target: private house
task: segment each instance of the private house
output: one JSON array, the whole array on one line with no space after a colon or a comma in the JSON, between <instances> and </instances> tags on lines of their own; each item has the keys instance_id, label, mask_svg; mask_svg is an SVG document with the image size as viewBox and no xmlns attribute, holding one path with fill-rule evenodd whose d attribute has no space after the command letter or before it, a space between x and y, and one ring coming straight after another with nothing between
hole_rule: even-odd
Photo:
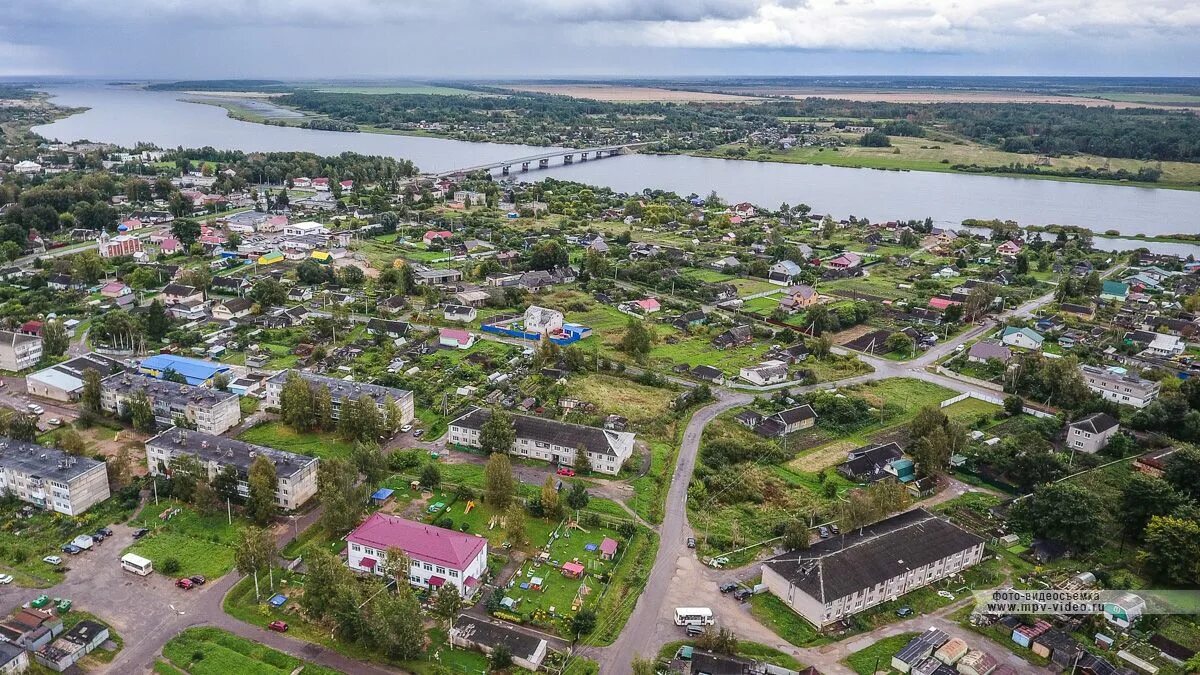
<instances>
[{"instance_id":1,"label":"private house","mask_svg":"<svg viewBox=\"0 0 1200 675\"><path fill-rule=\"evenodd\" d=\"M1031 329L1023 327L1014 327L1010 326L1003 329L1000 334L1001 342L1005 345L1030 350L1040 350L1044 341L1044 337Z\"/></svg>"},{"instance_id":2,"label":"private house","mask_svg":"<svg viewBox=\"0 0 1200 675\"><path fill-rule=\"evenodd\" d=\"M475 341L475 335L464 329L441 328L439 331L439 345L443 347L459 349L470 349L473 345Z\"/></svg>"},{"instance_id":3,"label":"private house","mask_svg":"<svg viewBox=\"0 0 1200 675\"><path fill-rule=\"evenodd\" d=\"M211 312L213 318L226 321L243 317L249 315L255 302L249 298L238 297L226 300L222 300L217 302L212 305Z\"/></svg>"},{"instance_id":4,"label":"private house","mask_svg":"<svg viewBox=\"0 0 1200 675\"><path fill-rule=\"evenodd\" d=\"M801 266L792 260L783 260L773 264L769 269L768 274L768 281L773 284L783 286L787 286L791 283L793 278L801 272Z\"/></svg>"},{"instance_id":5,"label":"private house","mask_svg":"<svg viewBox=\"0 0 1200 675\"><path fill-rule=\"evenodd\" d=\"M1129 285L1119 281L1111 280L1105 280L1102 284L1102 290L1100 296L1101 299L1119 302L1124 302L1128 296L1129 292Z\"/></svg>"},{"instance_id":6,"label":"private house","mask_svg":"<svg viewBox=\"0 0 1200 675\"><path fill-rule=\"evenodd\" d=\"M862 258L857 254L849 252L845 252L827 261L826 266L836 270L844 270L859 267L862 263Z\"/></svg>"},{"instance_id":7,"label":"private house","mask_svg":"<svg viewBox=\"0 0 1200 675\"><path fill-rule=\"evenodd\" d=\"M795 313L814 305L820 301L820 295L811 286L805 285L797 285L784 290L778 305L790 313Z\"/></svg>"},{"instance_id":8,"label":"private house","mask_svg":"<svg viewBox=\"0 0 1200 675\"><path fill-rule=\"evenodd\" d=\"M1161 383L1144 379L1126 374L1124 369L1102 368L1085 364L1080 366L1081 373L1089 388L1107 400L1137 408L1144 408L1157 398L1161 389Z\"/></svg>"},{"instance_id":9,"label":"private house","mask_svg":"<svg viewBox=\"0 0 1200 675\"><path fill-rule=\"evenodd\" d=\"M174 427L159 434L145 442L147 465L151 475L170 474L172 462L182 455L190 455L196 458L205 469L211 481L226 467L234 467L238 476L237 490L242 497L249 496L248 471L256 458L265 457L274 465L278 482L275 501L282 510L293 510L300 507L316 494L318 458L302 455L248 443L235 439Z\"/></svg>"},{"instance_id":10,"label":"private house","mask_svg":"<svg viewBox=\"0 0 1200 675\"><path fill-rule=\"evenodd\" d=\"M161 292L163 304L168 306L195 301L202 301L204 298L203 291L191 286L175 283L171 283L164 287Z\"/></svg>"},{"instance_id":11,"label":"private house","mask_svg":"<svg viewBox=\"0 0 1200 675\"><path fill-rule=\"evenodd\" d=\"M110 495L106 463L88 457L71 455L61 450L14 439L0 435L0 494L7 494L42 509L72 516L80 515L96 504L108 499Z\"/></svg>"},{"instance_id":12,"label":"private house","mask_svg":"<svg viewBox=\"0 0 1200 675\"><path fill-rule=\"evenodd\" d=\"M516 438L510 450L511 455L545 461L561 466L575 466L577 451L583 449L594 471L615 476L634 450L635 434L627 432L568 423L542 418L522 415L512 415ZM450 423L449 443L480 448L480 431L491 414L490 410L476 407Z\"/></svg>"},{"instance_id":13,"label":"private house","mask_svg":"<svg viewBox=\"0 0 1200 675\"><path fill-rule=\"evenodd\" d=\"M118 281L113 281L102 286L100 293L103 298L116 299L132 295L133 291L130 287L123 283Z\"/></svg>"},{"instance_id":14,"label":"private house","mask_svg":"<svg viewBox=\"0 0 1200 675\"><path fill-rule=\"evenodd\" d=\"M350 382L341 379L295 370L285 370L277 373L267 380L265 407L278 409L283 387L290 374L295 374L306 381L310 387L325 387L329 392L332 404L332 419L339 419L341 403L346 400L359 400L365 396L374 400L379 413L386 417L389 398L400 411L400 419L392 423L398 426L411 423L415 417L413 392L406 390L366 383Z\"/></svg>"},{"instance_id":15,"label":"private house","mask_svg":"<svg viewBox=\"0 0 1200 675\"><path fill-rule=\"evenodd\" d=\"M84 385L84 374L89 369L95 370L102 378L124 370L124 366L119 361L97 353L88 353L31 374L25 377L27 393L33 396L64 402L78 401Z\"/></svg>"},{"instance_id":16,"label":"private house","mask_svg":"<svg viewBox=\"0 0 1200 675\"><path fill-rule=\"evenodd\" d=\"M709 266L719 271L723 271L727 269L736 268L740 266L741 262L734 256L728 256L712 261Z\"/></svg>"},{"instance_id":17,"label":"private house","mask_svg":"<svg viewBox=\"0 0 1200 675\"><path fill-rule=\"evenodd\" d=\"M815 626L822 628L869 608L894 599L975 565L982 559L985 543L983 539L922 509L915 509L839 536L817 542L807 550L787 552L762 563L762 580L770 592Z\"/></svg>"},{"instance_id":18,"label":"private house","mask_svg":"<svg viewBox=\"0 0 1200 675\"><path fill-rule=\"evenodd\" d=\"M874 483L890 475L886 468L890 463L903 457L903 452L898 443L892 442L884 444L875 444L862 447L849 452L846 461L838 465L837 472L850 480L860 483Z\"/></svg>"},{"instance_id":19,"label":"private house","mask_svg":"<svg viewBox=\"0 0 1200 675\"><path fill-rule=\"evenodd\" d=\"M393 339L397 339L406 337L410 330L410 325L406 322L373 318L368 321L366 328L367 333L371 335L383 335Z\"/></svg>"},{"instance_id":20,"label":"private house","mask_svg":"<svg viewBox=\"0 0 1200 675\"><path fill-rule=\"evenodd\" d=\"M934 296L929 299L927 305L928 307L939 312L943 312L950 307L956 305L961 305L961 302L948 297L938 296Z\"/></svg>"},{"instance_id":21,"label":"private house","mask_svg":"<svg viewBox=\"0 0 1200 675\"><path fill-rule=\"evenodd\" d=\"M498 646L503 645L507 647L512 657L514 665L534 672L538 671L548 652L548 642L544 639L518 630L505 624L491 622L484 619L466 614L462 614L455 620L449 636L452 646L469 649L476 649L488 655Z\"/></svg>"},{"instance_id":22,"label":"private house","mask_svg":"<svg viewBox=\"0 0 1200 675\"><path fill-rule=\"evenodd\" d=\"M12 372L17 372L36 366L42 357L43 349L41 337L13 331L1 330L0 335L0 369Z\"/></svg>"},{"instance_id":23,"label":"private house","mask_svg":"<svg viewBox=\"0 0 1200 675\"><path fill-rule=\"evenodd\" d=\"M147 396L157 424L171 427L180 418L200 432L216 435L222 434L239 423L241 415L239 398L236 394L203 387L150 378L130 373L117 373L101 380L101 408L105 411L122 417L128 414L129 400L140 391Z\"/></svg>"},{"instance_id":24,"label":"private house","mask_svg":"<svg viewBox=\"0 0 1200 675\"><path fill-rule=\"evenodd\" d=\"M1182 354L1186 347L1186 343L1177 336L1158 333L1153 333L1153 338L1146 347L1143 353L1149 356L1161 358L1173 358Z\"/></svg>"},{"instance_id":25,"label":"private house","mask_svg":"<svg viewBox=\"0 0 1200 675\"><path fill-rule=\"evenodd\" d=\"M526 310L523 316L523 328L526 333L549 334L557 333L563 329L564 315L558 311L537 306L532 304Z\"/></svg>"},{"instance_id":26,"label":"private house","mask_svg":"<svg viewBox=\"0 0 1200 675\"><path fill-rule=\"evenodd\" d=\"M624 313L635 315L648 315L660 311L661 305L657 299L653 298L647 298L639 300L621 303L617 308Z\"/></svg>"},{"instance_id":27,"label":"private house","mask_svg":"<svg viewBox=\"0 0 1200 675\"><path fill-rule=\"evenodd\" d=\"M458 282L462 280L462 273L460 270L444 268L431 268L421 265L412 264L415 277L415 283L420 286L433 285L441 285Z\"/></svg>"},{"instance_id":28,"label":"private house","mask_svg":"<svg viewBox=\"0 0 1200 675\"><path fill-rule=\"evenodd\" d=\"M440 231L430 230L425 232L422 238L423 243L427 246L436 242L445 242L452 238L452 232L443 230Z\"/></svg>"},{"instance_id":29,"label":"private house","mask_svg":"<svg viewBox=\"0 0 1200 675\"><path fill-rule=\"evenodd\" d=\"M460 323L467 323L475 320L477 316L477 311L474 307L463 305L455 305L446 305L443 310L443 316L445 320Z\"/></svg>"},{"instance_id":30,"label":"private house","mask_svg":"<svg viewBox=\"0 0 1200 675\"><path fill-rule=\"evenodd\" d=\"M1022 250L1022 245L1015 240L1009 240L1002 243L996 247L996 250L999 255L1009 257L1018 255Z\"/></svg>"},{"instance_id":31,"label":"private house","mask_svg":"<svg viewBox=\"0 0 1200 675\"><path fill-rule=\"evenodd\" d=\"M741 368L739 372L740 378L754 385L762 386L781 383L787 380L788 374L787 365L781 361L770 360L755 366Z\"/></svg>"},{"instance_id":32,"label":"private house","mask_svg":"<svg viewBox=\"0 0 1200 675\"><path fill-rule=\"evenodd\" d=\"M753 332L750 326L743 324L734 327L722 332L712 339L712 343L714 347L720 350L744 346L752 343L754 339Z\"/></svg>"},{"instance_id":33,"label":"private house","mask_svg":"<svg viewBox=\"0 0 1200 675\"><path fill-rule=\"evenodd\" d=\"M753 430L761 436L768 438L778 437L814 426L817 419L817 415L810 406L806 404L765 416L753 410L746 410L736 415L735 420Z\"/></svg>"},{"instance_id":34,"label":"private house","mask_svg":"<svg viewBox=\"0 0 1200 675\"><path fill-rule=\"evenodd\" d=\"M482 306L489 300L490 296L488 292L480 289L473 289L471 290L465 290L455 293L453 297L459 304L477 308Z\"/></svg>"},{"instance_id":35,"label":"private house","mask_svg":"<svg viewBox=\"0 0 1200 675\"><path fill-rule=\"evenodd\" d=\"M1074 450L1090 454L1094 454L1105 447L1112 436L1118 432L1119 428L1118 422L1106 413L1094 413L1069 424L1067 434L1067 443Z\"/></svg>"},{"instance_id":36,"label":"private house","mask_svg":"<svg viewBox=\"0 0 1200 675\"><path fill-rule=\"evenodd\" d=\"M691 376L704 381L719 385L724 384L725 380L724 372L712 366L704 365L699 365L690 370Z\"/></svg>"},{"instance_id":37,"label":"private house","mask_svg":"<svg viewBox=\"0 0 1200 675\"><path fill-rule=\"evenodd\" d=\"M1071 303L1059 303L1059 309L1061 312L1089 320L1095 317L1095 306L1090 304L1086 305Z\"/></svg>"},{"instance_id":38,"label":"private house","mask_svg":"<svg viewBox=\"0 0 1200 675\"><path fill-rule=\"evenodd\" d=\"M435 590L447 584L453 586L465 597L469 598L479 589L487 572L487 538L412 521L377 511L345 537L348 568L355 571L383 576L389 574L387 564L387 550L400 549L409 560L408 581L413 587Z\"/></svg>"},{"instance_id":39,"label":"private house","mask_svg":"<svg viewBox=\"0 0 1200 675\"><path fill-rule=\"evenodd\" d=\"M47 283L47 287L53 290L62 291L81 289L84 285L73 280L71 276L64 274L51 274L48 278Z\"/></svg>"},{"instance_id":40,"label":"private house","mask_svg":"<svg viewBox=\"0 0 1200 675\"><path fill-rule=\"evenodd\" d=\"M1006 364L1012 359L1012 352L1008 347L1001 343L989 340L980 340L971 346L967 355L968 361L978 363L984 363L993 359L998 360Z\"/></svg>"},{"instance_id":41,"label":"private house","mask_svg":"<svg viewBox=\"0 0 1200 675\"><path fill-rule=\"evenodd\" d=\"M138 365L138 370L141 374L158 379L163 379L172 372L183 377L188 385L204 387L211 386L214 378L217 374L231 375L231 368L227 365L211 361L166 354L157 354L142 359Z\"/></svg>"}]
</instances>

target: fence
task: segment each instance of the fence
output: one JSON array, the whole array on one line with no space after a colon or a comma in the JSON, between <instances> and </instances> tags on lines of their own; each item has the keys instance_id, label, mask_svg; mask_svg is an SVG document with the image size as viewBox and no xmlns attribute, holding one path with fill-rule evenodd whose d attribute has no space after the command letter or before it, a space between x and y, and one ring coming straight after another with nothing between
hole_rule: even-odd
<instances>
[{"instance_id":1,"label":"fence","mask_svg":"<svg viewBox=\"0 0 1200 675\"><path fill-rule=\"evenodd\" d=\"M939 404L939 408L944 408L964 400L971 398L1002 406L1004 405L1004 399L998 396L994 396L971 391L950 398L943 401ZM1051 418L1057 416L1053 412L1032 406L1022 400L1022 412L1028 414L1041 418Z\"/></svg>"}]
</instances>

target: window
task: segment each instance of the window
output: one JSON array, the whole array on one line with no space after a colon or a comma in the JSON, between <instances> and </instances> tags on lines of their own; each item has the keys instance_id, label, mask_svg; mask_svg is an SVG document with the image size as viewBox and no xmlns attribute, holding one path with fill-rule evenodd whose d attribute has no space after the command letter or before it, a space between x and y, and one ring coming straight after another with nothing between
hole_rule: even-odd
<instances>
[{"instance_id":1,"label":"window","mask_svg":"<svg viewBox=\"0 0 1200 675\"><path fill-rule=\"evenodd\" d=\"M458 578L459 574L458 570L450 569L448 573L450 578Z\"/></svg>"},{"instance_id":2,"label":"window","mask_svg":"<svg viewBox=\"0 0 1200 675\"><path fill-rule=\"evenodd\" d=\"M434 567L432 564L428 563L424 563L423 566L424 570L429 571L433 571Z\"/></svg>"},{"instance_id":3,"label":"window","mask_svg":"<svg viewBox=\"0 0 1200 675\"><path fill-rule=\"evenodd\" d=\"M361 547L357 544L351 544L351 550L355 552L359 552L361 551Z\"/></svg>"},{"instance_id":4,"label":"window","mask_svg":"<svg viewBox=\"0 0 1200 675\"><path fill-rule=\"evenodd\" d=\"M437 574L445 574L447 569L441 566L437 566L436 569Z\"/></svg>"}]
</instances>

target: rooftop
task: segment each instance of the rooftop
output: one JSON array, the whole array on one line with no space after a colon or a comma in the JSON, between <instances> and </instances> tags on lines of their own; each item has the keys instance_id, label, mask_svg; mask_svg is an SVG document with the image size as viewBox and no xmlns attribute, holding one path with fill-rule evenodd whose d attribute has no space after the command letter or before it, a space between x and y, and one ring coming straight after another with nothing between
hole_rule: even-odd
<instances>
[{"instance_id":1,"label":"rooftop","mask_svg":"<svg viewBox=\"0 0 1200 675\"><path fill-rule=\"evenodd\" d=\"M222 466L233 465L245 474L256 457L265 456L275 464L277 477L286 478L318 461L316 458L252 444L235 439L174 427L159 434L146 442L146 446L168 450L173 454L187 453L198 457L201 461L215 463Z\"/></svg>"},{"instance_id":2,"label":"rooftop","mask_svg":"<svg viewBox=\"0 0 1200 675\"><path fill-rule=\"evenodd\" d=\"M421 561L444 565L460 571L465 570L485 548L487 540L479 536L465 534L383 513L376 512L346 536L346 540L385 550L394 547L402 549L407 555Z\"/></svg>"},{"instance_id":3,"label":"rooftop","mask_svg":"<svg viewBox=\"0 0 1200 675\"><path fill-rule=\"evenodd\" d=\"M512 415L517 438L529 438L564 447L576 448L583 446L587 451L599 454L616 455L613 445L630 442L635 434L522 415ZM452 425L479 430L491 415L491 410L476 407L452 422Z\"/></svg>"},{"instance_id":4,"label":"rooftop","mask_svg":"<svg viewBox=\"0 0 1200 675\"><path fill-rule=\"evenodd\" d=\"M323 385L327 387L333 400L338 401L348 398L360 398L365 395L374 399L377 404L383 404L386 398L390 395L396 402L411 399L412 395L411 391L367 383L350 382L336 378L297 370L284 370L272 376L267 382L281 385L286 382L289 373L296 373L311 385Z\"/></svg>"},{"instance_id":5,"label":"rooftop","mask_svg":"<svg viewBox=\"0 0 1200 675\"><path fill-rule=\"evenodd\" d=\"M102 390L111 390L128 397L138 391L144 391L148 397L158 402L183 405L202 404L213 406L228 400L238 398L236 394L185 384L152 378L131 373L118 373L102 379Z\"/></svg>"},{"instance_id":6,"label":"rooftop","mask_svg":"<svg viewBox=\"0 0 1200 675\"><path fill-rule=\"evenodd\" d=\"M230 371L230 367L221 363L167 354L157 354L141 360L139 367L144 370L155 371L161 374L171 369L186 379L188 384L197 385L202 383L213 377L217 373Z\"/></svg>"},{"instance_id":7,"label":"rooftop","mask_svg":"<svg viewBox=\"0 0 1200 675\"><path fill-rule=\"evenodd\" d=\"M64 451L10 438L5 436L0 436L0 466L45 479L69 481L90 471L103 463L87 457L69 455Z\"/></svg>"},{"instance_id":8,"label":"rooftop","mask_svg":"<svg viewBox=\"0 0 1200 675\"><path fill-rule=\"evenodd\" d=\"M1118 426L1118 422L1106 413L1099 412L1094 413L1074 422L1069 425L1073 428L1079 428L1090 433L1102 433L1114 427Z\"/></svg>"}]
</instances>

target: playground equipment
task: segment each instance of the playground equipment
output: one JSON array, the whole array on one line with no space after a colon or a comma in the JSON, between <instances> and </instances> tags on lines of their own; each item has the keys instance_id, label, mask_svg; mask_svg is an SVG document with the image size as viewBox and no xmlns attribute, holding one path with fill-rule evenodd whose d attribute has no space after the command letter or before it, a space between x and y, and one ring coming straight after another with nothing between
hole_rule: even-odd
<instances>
[{"instance_id":1,"label":"playground equipment","mask_svg":"<svg viewBox=\"0 0 1200 675\"><path fill-rule=\"evenodd\" d=\"M589 533L589 531L581 526L577 520L573 520L568 523L567 527L570 529L575 529L581 531L585 533Z\"/></svg>"},{"instance_id":2,"label":"playground equipment","mask_svg":"<svg viewBox=\"0 0 1200 675\"><path fill-rule=\"evenodd\" d=\"M464 514L469 514L472 509L476 506L475 502L473 500L469 500L466 505L464 512Z\"/></svg>"}]
</instances>

